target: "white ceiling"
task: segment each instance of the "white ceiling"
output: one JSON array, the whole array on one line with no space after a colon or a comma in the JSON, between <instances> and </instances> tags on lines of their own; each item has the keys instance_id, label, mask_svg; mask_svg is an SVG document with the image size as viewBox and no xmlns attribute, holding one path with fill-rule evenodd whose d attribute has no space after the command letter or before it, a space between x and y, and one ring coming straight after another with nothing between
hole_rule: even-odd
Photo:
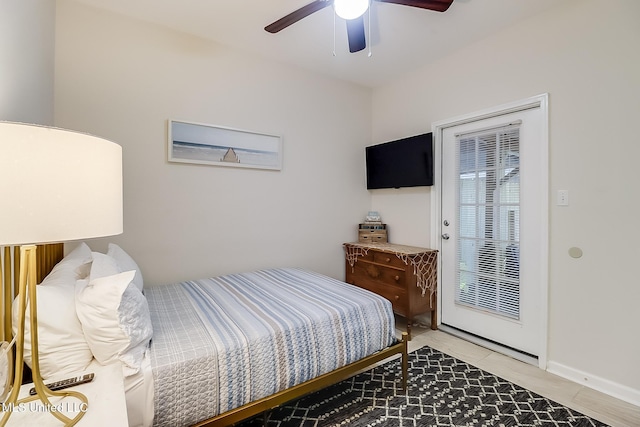
<instances>
[{"instance_id":1,"label":"white ceiling","mask_svg":"<svg viewBox=\"0 0 640 427\"><path fill-rule=\"evenodd\" d=\"M312 0L76 0L81 3L159 24L221 43L242 50L370 87L382 85L410 70L426 64L453 51L528 17L570 0L455 0L449 10L443 13L389 3L371 2L371 36L366 38L373 54L369 57L369 49L353 54L348 52L345 21L335 17L335 57L334 53L334 14L331 6L309 16L276 34L266 33L264 27Z\"/></svg>"}]
</instances>

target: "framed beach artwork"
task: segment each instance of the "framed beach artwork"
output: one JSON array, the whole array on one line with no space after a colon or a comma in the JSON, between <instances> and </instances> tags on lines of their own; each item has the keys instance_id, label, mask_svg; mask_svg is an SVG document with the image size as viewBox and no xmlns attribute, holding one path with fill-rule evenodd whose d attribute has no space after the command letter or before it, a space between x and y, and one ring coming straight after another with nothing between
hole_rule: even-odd
<instances>
[{"instance_id":1,"label":"framed beach artwork","mask_svg":"<svg viewBox=\"0 0 640 427\"><path fill-rule=\"evenodd\" d=\"M278 136L217 126L179 121L175 120L168 120L168 162L200 164L222 166L282 170L282 139Z\"/></svg>"}]
</instances>

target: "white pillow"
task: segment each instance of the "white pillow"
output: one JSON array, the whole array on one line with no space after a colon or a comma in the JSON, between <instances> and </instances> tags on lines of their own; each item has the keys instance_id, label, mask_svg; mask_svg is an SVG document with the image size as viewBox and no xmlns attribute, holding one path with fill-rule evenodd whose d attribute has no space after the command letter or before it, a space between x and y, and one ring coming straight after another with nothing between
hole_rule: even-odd
<instances>
[{"instance_id":1,"label":"white pillow","mask_svg":"<svg viewBox=\"0 0 640 427\"><path fill-rule=\"evenodd\" d=\"M51 270L52 271L37 288L38 347L40 372L43 378L47 379L55 375L74 373L86 369L93 357L83 333L82 326L76 314L74 294L76 281L80 276L81 267L91 261L91 251L85 243L81 243ZM28 304L25 319L25 362L31 367L30 308ZM13 306L13 333L17 335L18 311L18 300L16 299Z\"/></svg>"},{"instance_id":2,"label":"white pillow","mask_svg":"<svg viewBox=\"0 0 640 427\"><path fill-rule=\"evenodd\" d=\"M142 274L140 269L134 259L118 245L113 243L109 243L108 248L107 255L115 259L119 267L120 271L124 271L135 270L136 272L133 282L137 286L140 291L143 291L143 286L144 286Z\"/></svg>"},{"instance_id":3,"label":"white pillow","mask_svg":"<svg viewBox=\"0 0 640 427\"><path fill-rule=\"evenodd\" d=\"M41 285L45 285L54 281L64 281L71 277L75 279L85 277L88 273L92 259L92 254L91 250L87 244L83 242L78 245L59 262L44 279ZM66 283L75 287L75 281L72 283L70 282Z\"/></svg>"},{"instance_id":4,"label":"white pillow","mask_svg":"<svg viewBox=\"0 0 640 427\"><path fill-rule=\"evenodd\" d=\"M95 358L102 364L107 364L120 360L123 365L123 370L126 376L132 375L138 372L145 352L149 344L152 334L152 329L147 301L140 291L133 283L135 271L128 271L113 275L78 281L76 287L76 310L81 321L85 337Z\"/></svg>"},{"instance_id":5,"label":"white pillow","mask_svg":"<svg viewBox=\"0 0 640 427\"><path fill-rule=\"evenodd\" d=\"M93 252L92 257L93 261L91 265L90 271L87 278L89 282L102 277L111 276L122 272L118 265L116 261L113 257L97 252Z\"/></svg>"}]
</instances>

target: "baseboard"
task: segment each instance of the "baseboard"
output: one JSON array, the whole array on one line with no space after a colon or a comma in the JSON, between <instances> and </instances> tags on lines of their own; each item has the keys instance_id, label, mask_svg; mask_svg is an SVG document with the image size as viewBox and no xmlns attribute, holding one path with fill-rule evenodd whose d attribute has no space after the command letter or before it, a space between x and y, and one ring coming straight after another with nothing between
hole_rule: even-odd
<instances>
[{"instance_id":1,"label":"baseboard","mask_svg":"<svg viewBox=\"0 0 640 427\"><path fill-rule=\"evenodd\" d=\"M506 355L522 362L536 366L539 366L539 361L536 357L499 344L470 333L466 332L454 327L444 324L440 324L438 328L442 331L458 337L475 344L489 349L496 352Z\"/></svg>"},{"instance_id":2,"label":"baseboard","mask_svg":"<svg viewBox=\"0 0 640 427\"><path fill-rule=\"evenodd\" d=\"M596 376L556 362L550 361L547 364L547 371L554 374L577 383L637 406L640 406L640 391L604 378Z\"/></svg>"}]
</instances>

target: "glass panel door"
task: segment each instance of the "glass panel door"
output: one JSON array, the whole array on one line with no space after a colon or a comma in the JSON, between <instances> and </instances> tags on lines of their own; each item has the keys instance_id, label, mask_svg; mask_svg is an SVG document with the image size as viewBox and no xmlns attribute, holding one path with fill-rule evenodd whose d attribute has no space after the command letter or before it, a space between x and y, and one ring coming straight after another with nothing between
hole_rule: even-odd
<instances>
[{"instance_id":1,"label":"glass panel door","mask_svg":"<svg viewBox=\"0 0 640 427\"><path fill-rule=\"evenodd\" d=\"M545 344L546 283L547 273L548 196L547 142L545 135L546 112L537 102L503 112L484 112L476 117L472 115L436 126L436 133L441 167L439 171L440 219L440 294L442 324L536 357Z\"/></svg>"},{"instance_id":2,"label":"glass panel door","mask_svg":"<svg viewBox=\"0 0 640 427\"><path fill-rule=\"evenodd\" d=\"M465 305L515 319L520 317L519 249L520 175L519 129L517 125L475 134L457 136L458 167L459 171L458 230L458 286L456 294L456 303Z\"/></svg>"}]
</instances>

